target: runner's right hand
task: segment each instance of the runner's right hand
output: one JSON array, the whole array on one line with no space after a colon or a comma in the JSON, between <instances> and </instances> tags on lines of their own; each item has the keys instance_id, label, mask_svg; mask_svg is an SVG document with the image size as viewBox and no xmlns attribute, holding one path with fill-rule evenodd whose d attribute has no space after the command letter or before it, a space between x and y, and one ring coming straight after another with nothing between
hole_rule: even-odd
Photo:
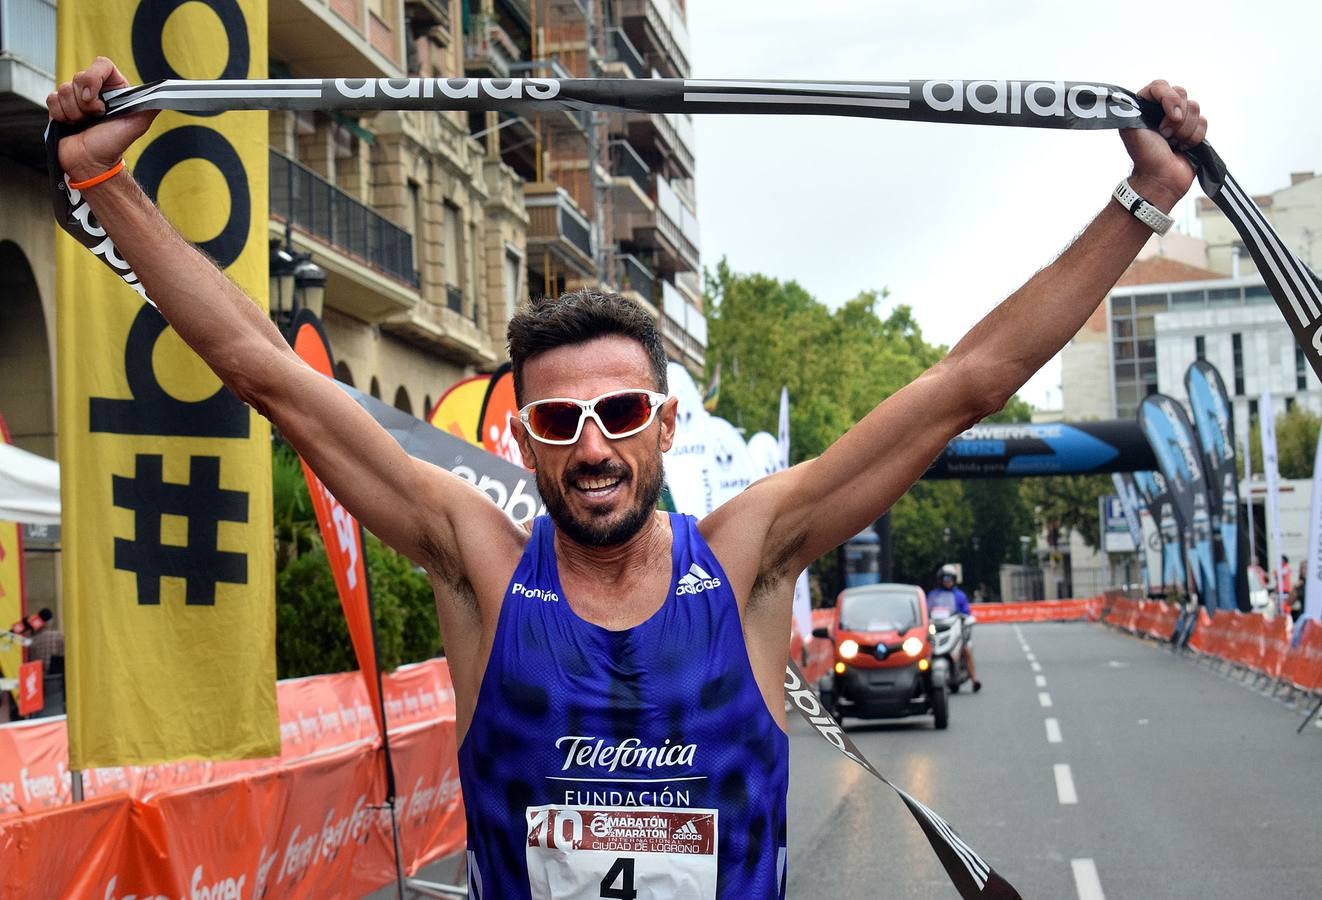
<instances>
[{"instance_id":1,"label":"runner's right hand","mask_svg":"<svg viewBox=\"0 0 1322 900\"><path fill-rule=\"evenodd\" d=\"M78 181L93 177L114 166L122 157L124 153L150 126L156 115L156 111L143 111L115 117L63 138L58 149L60 165L71 180ZM51 119L58 122L74 123L104 115L106 108L100 97L101 92L129 86L128 82L112 61L105 57L97 57L87 68L77 73L71 81L61 84L46 100Z\"/></svg>"}]
</instances>

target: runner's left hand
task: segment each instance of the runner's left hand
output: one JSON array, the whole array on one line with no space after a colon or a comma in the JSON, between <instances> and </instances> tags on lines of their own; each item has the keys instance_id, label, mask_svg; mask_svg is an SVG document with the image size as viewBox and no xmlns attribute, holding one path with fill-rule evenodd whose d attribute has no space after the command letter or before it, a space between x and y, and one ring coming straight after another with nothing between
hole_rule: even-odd
<instances>
[{"instance_id":1,"label":"runner's left hand","mask_svg":"<svg viewBox=\"0 0 1322 900\"><path fill-rule=\"evenodd\" d=\"M1160 103L1164 111L1164 117L1157 130L1142 128L1121 129L1121 137L1134 164L1130 185L1149 201L1168 212L1188 190L1194 178L1194 169L1182 152L1201 143L1207 132L1207 120L1201 113L1199 104L1189 98L1186 90L1160 79L1152 82L1137 93L1140 97Z\"/></svg>"}]
</instances>

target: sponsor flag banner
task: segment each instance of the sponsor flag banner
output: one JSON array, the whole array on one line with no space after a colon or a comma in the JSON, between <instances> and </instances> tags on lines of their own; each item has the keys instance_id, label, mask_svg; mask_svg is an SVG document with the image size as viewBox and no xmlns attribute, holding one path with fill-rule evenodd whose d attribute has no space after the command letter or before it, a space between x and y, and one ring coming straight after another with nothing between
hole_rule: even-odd
<instances>
[{"instance_id":1,"label":"sponsor flag banner","mask_svg":"<svg viewBox=\"0 0 1322 900\"><path fill-rule=\"evenodd\" d=\"M796 625L806 644L812 640L812 622L811 593L807 570L803 570L796 579L792 608ZM778 439L780 468L788 469L791 463L790 450L791 443L790 430L790 399L787 387L783 386L780 395L778 415Z\"/></svg>"},{"instance_id":2,"label":"sponsor flag banner","mask_svg":"<svg viewBox=\"0 0 1322 900\"><path fill-rule=\"evenodd\" d=\"M1275 429L1276 417L1273 397L1269 391L1263 391L1259 400L1259 413L1261 444L1266 492L1266 509L1269 544L1268 555L1268 564L1273 575L1272 581L1279 593L1283 580L1282 545L1280 529L1280 504L1278 455Z\"/></svg>"},{"instance_id":3,"label":"sponsor flag banner","mask_svg":"<svg viewBox=\"0 0 1322 900\"><path fill-rule=\"evenodd\" d=\"M1138 493L1132 473L1112 473L1112 481L1117 493L1127 528L1140 563L1141 577L1145 594L1149 593L1151 588L1147 564L1147 554L1143 539L1139 507Z\"/></svg>"},{"instance_id":4,"label":"sponsor flag banner","mask_svg":"<svg viewBox=\"0 0 1322 900\"><path fill-rule=\"evenodd\" d=\"M479 430L482 405L492 376L486 375L477 375L459 381L444 392L426 418L433 426L463 439L478 446L482 446Z\"/></svg>"},{"instance_id":5,"label":"sponsor flag banner","mask_svg":"<svg viewBox=\"0 0 1322 900\"><path fill-rule=\"evenodd\" d=\"M1247 562L1249 567L1259 565L1256 547L1256 531L1252 487L1253 473L1250 432L1247 427L1242 437L1244 456L1244 478L1246 486L1245 495L1247 510L1247 528L1249 553Z\"/></svg>"},{"instance_id":6,"label":"sponsor flag banner","mask_svg":"<svg viewBox=\"0 0 1322 900\"><path fill-rule=\"evenodd\" d=\"M1204 605L1211 610L1217 609L1216 584L1212 550L1211 524L1201 457L1195 449L1192 426L1182 406L1172 398L1161 394L1151 394L1140 405L1137 416L1152 449L1170 492L1172 502L1183 525L1185 545L1194 575L1194 583Z\"/></svg>"},{"instance_id":7,"label":"sponsor flag banner","mask_svg":"<svg viewBox=\"0 0 1322 900\"><path fill-rule=\"evenodd\" d=\"M1247 608L1247 596L1240 604L1236 576L1241 567L1238 550L1239 530L1238 479L1236 467L1233 417L1223 381L1218 371L1210 363L1200 360L1192 364L1186 372L1185 381L1204 464L1207 500L1212 524L1218 604L1221 609Z\"/></svg>"},{"instance_id":8,"label":"sponsor flag banner","mask_svg":"<svg viewBox=\"0 0 1322 900\"><path fill-rule=\"evenodd\" d=\"M1167 587L1177 586L1182 590L1187 589L1183 549L1182 527L1164 477L1157 471L1141 471L1133 473L1135 484L1158 530L1161 542L1162 584Z\"/></svg>"},{"instance_id":9,"label":"sponsor flag banner","mask_svg":"<svg viewBox=\"0 0 1322 900\"><path fill-rule=\"evenodd\" d=\"M1306 619L1322 620L1322 434L1320 432L1315 457L1311 504L1311 512L1308 532L1307 571L1304 581L1304 609L1301 618ZM1295 629L1295 639L1302 635L1303 627Z\"/></svg>"},{"instance_id":10,"label":"sponsor flag banner","mask_svg":"<svg viewBox=\"0 0 1322 900\"><path fill-rule=\"evenodd\" d=\"M5 629L0 634L0 679L14 679L18 677L20 667L23 661L22 644L7 632L12 624L20 621L25 615L25 589L22 534L18 522L0 521L0 629ZM4 418L0 415L0 444L8 445L11 440Z\"/></svg>"},{"instance_id":11,"label":"sponsor flag banner","mask_svg":"<svg viewBox=\"0 0 1322 900\"><path fill-rule=\"evenodd\" d=\"M44 694L43 665L40 659L23 663L19 670L19 682L17 703L19 714L23 716L28 716L40 711L44 706Z\"/></svg>"},{"instance_id":12,"label":"sponsor flag banner","mask_svg":"<svg viewBox=\"0 0 1322 900\"><path fill-rule=\"evenodd\" d=\"M441 110L506 110L529 117L548 112L592 109L657 113L834 115L916 121L1079 130L1158 127L1162 116L1160 106L1118 86L1094 82L990 80L897 80L877 82L669 79L562 79L330 78L193 82L168 79L108 93L110 113L157 108L207 112L238 109L376 110L394 108ZM1189 153L1204 193L1216 203L1239 234L1315 372L1322 374L1322 280L1282 241L1206 141ZM56 197L57 218L73 227L66 198ZM60 130L52 128L49 138L52 143Z\"/></svg>"},{"instance_id":13,"label":"sponsor flag banner","mask_svg":"<svg viewBox=\"0 0 1322 900\"><path fill-rule=\"evenodd\" d=\"M269 425L220 384L166 324L81 199L61 178L61 195L73 218L75 240L57 239L58 376L69 726L69 766L78 769L195 757L214 759L273 756L280 750L275 688L272 516ZM260 113L187 114L166 111L125 157L138 181L177 227L264 308L268 285L267 116ZM262 77L267 65L266 1L214 4L109 0L59 4L57 33L58 71L63 80L100 53L114 58L131 81L179 77Z\"/></svg>"},{"instance_id":14,"label":"sponsor flag banner","mask_svg":"<svg viewBox=\"0 0 1322 900\"><path fill-rule=\"evenodd\" d=\"M328 560L345 615L356 658L382 735L386 735L372 604L365 557L365 544L361 525L338 501L301 456L300 461L309 491ZM300 311L291 328L291 344L296 354L323 376L334 379L334 364L329 341L315 314L305 309Z\"/></svg>"},{"instance_id":15,"label":"sponsor flag banner","mask_svg":"<svg viewBox=\"0 0 1322 900\"><path fill-rule=\"evenodd\" d=\"M482 402L478 432L484 449L514 465L522 467L523 463L522 455L510 423L519 413L515 395L512 369L509 363L505 363L492 375Z\"/></svg>"}]
</instances>

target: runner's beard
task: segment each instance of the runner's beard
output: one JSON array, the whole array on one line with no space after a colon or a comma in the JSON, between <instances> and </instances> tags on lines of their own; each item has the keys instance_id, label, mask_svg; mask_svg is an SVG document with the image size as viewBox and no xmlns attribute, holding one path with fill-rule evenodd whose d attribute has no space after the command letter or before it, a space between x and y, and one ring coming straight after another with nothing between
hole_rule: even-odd
<instances>
[{"instance_id":1,"label":"runner's beard","mask_svg":"<svg viewBox=\"0 0 1322 900\"><path fill-rule=\"evenodd\" d=\"M632 476L623 465L577 466L565 472L561 480L555 480L540 468L536 472L537 486L549 514L555 524L567 537L584 546L601 548L622 544L640 531L656 508L663 482L661 455L659 451L646 460ZM614 509L608 512L578 516L571 509L567 497L573 479L595 476L620 475L635 482L634 503L623 510Z\"/></svg>"}]
</instances>

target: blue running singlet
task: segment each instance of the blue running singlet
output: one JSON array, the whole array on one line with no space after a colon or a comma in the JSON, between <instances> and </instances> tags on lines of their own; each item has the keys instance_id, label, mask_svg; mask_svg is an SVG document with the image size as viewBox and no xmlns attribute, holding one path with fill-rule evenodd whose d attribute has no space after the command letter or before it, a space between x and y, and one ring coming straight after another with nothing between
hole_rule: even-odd
<instances>
[{"instance_id":1,"label":"blue running singlet","mask_svg":"<svg viewBox=\"0 0 1322 900\"><path fill-rule=\"evenodd\" d=\"M788 738L773 718L753 677L733 591L692 517L671 514L672 572L667 597L656 613L636 627L614 632L580 619L565 599L553 547L554 526L547 517L539 518L504 600L472 721L458 755L468 829L469 890L474 900L593 898L612 900L784 898Z\"/></svg>"}]
</instances>

